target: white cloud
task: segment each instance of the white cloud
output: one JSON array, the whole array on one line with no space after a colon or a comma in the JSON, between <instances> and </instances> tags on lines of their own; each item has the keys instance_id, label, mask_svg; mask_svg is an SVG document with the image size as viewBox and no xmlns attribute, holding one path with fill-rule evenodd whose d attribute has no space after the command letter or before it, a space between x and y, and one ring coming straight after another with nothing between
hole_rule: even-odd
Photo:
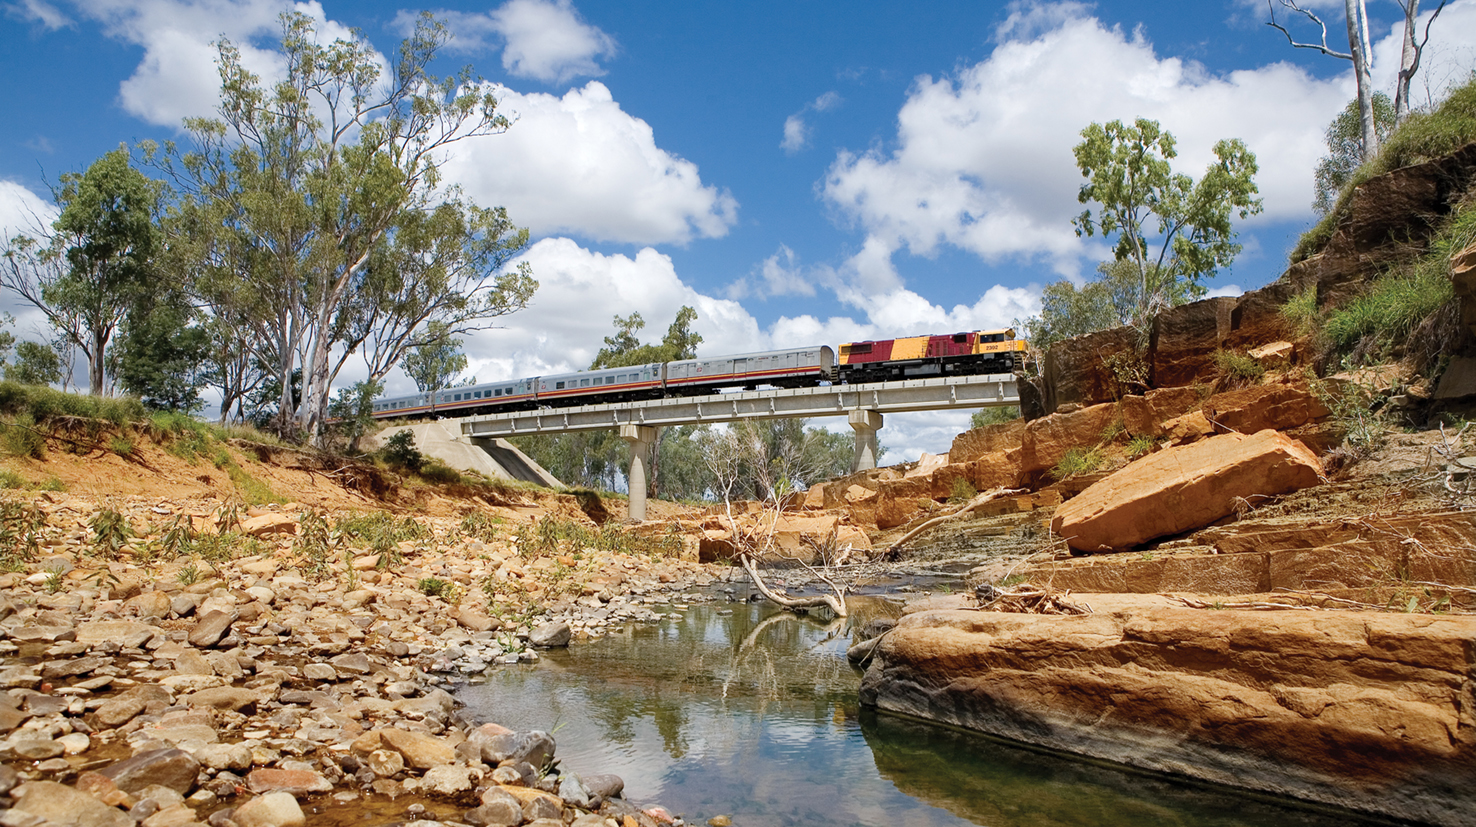
<instances>
[{"instance_id":1,"label":"white cloud","mask_svg":"<svg viewBox=\"0 0 1476 827\"><path fill-rule=\"evenodd\" d=\"M788 154L794 154L808 146L812 131L805 118L808 111L824 112L829 111L839 106L844 99L835 91L828 91L809 103L798 112L786 118L783 129L783 139L780 146Z\"/></svg>"},{"instance_id":2,"label":"white cloud","mask_svg":"<svg viewBox=\"0 0 1476 827\"><path fill-rule=\"evenodd\" d=\"M281 0L78 0L78 10L102 23L109 36L143 47L144 56L132 75L120 84L119 102L126 111L149 123L178 127L182 118L214 116L218 104L220 80L216 66L217 50L213 44L224 36L240 49L242 65L268 82L282 74L284 64L274 47L280 35L279 15L290 10L302 13L317 21L317 37L323 42L352 37L350 28L328 20L320 2L285 2ZM258 41L269 43L267 49L254 44Z\"/></svg>"},{"instance_id":3,"label":"white cloud","mask_svg":"<svg viewBox=\"0 0 1476 827\"><path fill-rule=\"evenodd\" d=\"M43 0L21 0L18 2L1 5L7 15L28 22L35 22L49 31L74 26L74 21L54 5Z\"/></svg>"},{"instance_id":4,"label":"white cloud","mask_svg":"<svg viewBox=\"0 0 1476 827\"><path fill-rule=\"evenodd\" d=\"M57 211L51 200L38 195L22 185L12 181L0 180L0 237L7 240L17 235L34 235L38 226L42 228L55 218Z\"/></svg>"},{"instance_id":5,"label":"white cloud","mask_svg":"<svg viewBox=\"0 0 1476 827\"><path fill-rule=\"evenodd\" d=\"M601 30L584 22L568 0L511 0L490 14L497 30L506 40L502 61L504 67L515 76L537 79L549 83L563 83L580 76L598 76L604 73L595 60L615 54L616 42Z\"/></svg>"},{"instance_id":6,"label":"white cloud","mask_svg":"<svg viewBox=\"0 0 1476 827\"><path fill-rule=\"evenodd\" d=\"M592 81L559 97L541 93L524 94L498 87L500 109L516 116L517 122L504 135L468 140L456 145L445 170L449 180L459 182L478 203L506 205L513 220L540 236L573 232L589 239L637 244L685 243L695 237L722 237L735 222L738 204L727 191L702 183L696 164L658 148L650 124L624 111L601 82Z\"/></svg>"},{"instance_id":7,"label":"white cloud","mask_svg":"<svg viewBox=\"0 0 1476 827\"><path fill-rule=\"evenodd\" d=\"M778 250L758 265L749 276L738 279L726 288L728 298L737 300L753 295L764 298L771 296L792 295L814 296L816 272L813 268L809 273L799 265L797 255L787 245L781 244Z\"/></svg>"},{"instance_id":8,"label":"white cloud","mask_svg":"<svg viewBox=\"0 0 1476 827\"><path fill-rule=\"evenodd\" d=\"M618 49L615 40L600 29L586 23L568 0L510 0L502 6L488 13L474 13L451 10L435 10L434 17L446 23L454 37L448 46L455 51L475 54L503 49L502 64L514 76L561 84L578 77L595 77L606 73L596 60L613 56ZM406 10L396 16L395 25L408 34L420 12Z\"/></svg>"},{"instance_id":9,"label":"white cloud","mask_svg":"<svg viewBox=\"0 0 1476 827\"><path fill-rule=\"evenodd\" d=\"M946 78L918 77L900 113L895 149L840 153L823 183L824 198L868 233L867 243L849 266L856 293L871 293L891 278L889 256L900 250L929 257L942 243L972 252L993 265L1005 259L1043 260L1065 276L1077 276L1105 253L1099 241L1077 239L1069 220L1080 208L1076 196L1081 180L1072 153L1081 129L1091 122L1146 117L1158 120L1180 140L1176 168L1198 177L1211 160L1215 140L1242 137L1260 160L1259 182L1268 220L1306 217L1312 193L1310 171L1324 150L1321 131L1350 95L1345 79L1321 81L1286 63L1217 75L1181 58L1159 57L1141 31L1128 34L1091 18L1080 4L1018 4L997 33L997 46L987 59Z\"/></svg>"}]
</instances>

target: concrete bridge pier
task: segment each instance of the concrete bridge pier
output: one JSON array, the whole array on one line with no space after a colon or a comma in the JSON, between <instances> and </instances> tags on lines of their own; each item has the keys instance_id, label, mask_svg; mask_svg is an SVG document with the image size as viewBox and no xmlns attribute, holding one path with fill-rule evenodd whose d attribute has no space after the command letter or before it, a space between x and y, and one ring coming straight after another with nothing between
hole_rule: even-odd
<instances>
[{"instance_id":1,"label":"concrete bridge pier","mask_svg":"<svg viewBox=\"0 0 1476 827\"><path fill-rule=\"evenodd\" d=\"M863 409L849 411L848 422L854 430L855 447L852 473L876 468L878 445L877 430L883 427L883 415L876 410Z\"/></svg>"},{"instance_id":2,"label":"concrete bridge pier","mask_svg":"<svg viewBox=\"0 0 1476 827\"><path fill-rule=\"evenodd\" d=\"M646 516L647 472L646 468L656 435L656 427L626 424L619 427L619 436L630 445L630 457L628 478L629 496L629 519L636 521L644 521Z\"/></svg>"}]
</instances>

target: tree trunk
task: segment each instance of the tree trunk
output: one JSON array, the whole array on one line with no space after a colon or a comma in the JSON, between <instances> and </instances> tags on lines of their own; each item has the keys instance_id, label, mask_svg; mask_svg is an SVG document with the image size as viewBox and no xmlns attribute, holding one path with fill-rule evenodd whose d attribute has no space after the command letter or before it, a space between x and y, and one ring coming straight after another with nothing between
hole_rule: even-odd
<instances>
[{"instance_id":1,"label":"tree trunk","mask_svg":"<svg viewBox=\"0 0 1476 827\"><path fill-rule=\"evenodd\" d=\"M1371 76L1371 55L1368 47L1367 20L1365 0L1344 0L1350 49L1357 85L1362 136L1361 159L1365 162L1377 155L1379 146L1373 103L1373 92Z\"/></svg>"},{"instance_id":2,"label":"tree trunk","mask_svg":"<svg viewBox=\"0 0 1476 827\"><path fill-rule=\"evenodd\" d=\"M108 336L106 331L100 328L95 328L92 332L92 347L88 354L89 360L89 393L94 396L103 396L105 391L104 359Z\"/></svg>"}]
</instances>

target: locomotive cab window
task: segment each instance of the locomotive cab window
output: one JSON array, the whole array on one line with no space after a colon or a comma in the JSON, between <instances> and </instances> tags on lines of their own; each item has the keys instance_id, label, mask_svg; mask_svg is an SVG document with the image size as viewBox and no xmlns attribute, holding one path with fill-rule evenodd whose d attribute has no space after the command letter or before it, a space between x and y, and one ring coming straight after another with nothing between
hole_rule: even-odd
<instances>
[{"instance_id":1,"label":"locomotive cab window","mask_svg":"<svg viewBox=\"0 0 1476 827\"><path fill-rule=\"evenodd\" d=\"M968 338L968 334L957 334L952 337L954 343L965 343Z\"/></svg>"}]
</instances>

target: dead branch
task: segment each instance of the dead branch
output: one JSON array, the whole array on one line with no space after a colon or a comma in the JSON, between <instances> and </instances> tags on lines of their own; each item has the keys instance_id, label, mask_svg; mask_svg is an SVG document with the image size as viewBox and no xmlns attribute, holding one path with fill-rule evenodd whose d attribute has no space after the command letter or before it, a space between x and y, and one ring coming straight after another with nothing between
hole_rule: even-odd
<instances>
[{"instance_id":1,"label":"dead branch","mask_svg":"<svg viewBox=\"0 0 1476 827\"><path fill-rule=\"evenodd\" d=\"M1281 32L1286 36L1290 45L1295 48L1303 48L1316 50L1326 55L1341 59L1354 60L1351 54L1338 52L1330 48L1327 43L1327 25L1314 13L1300 7L1292 0L1280 0L1281 5L1305 16L1320 27L1322 37L1320 44L1300 43L1294 40L1287 29L1276 22L1274 7L1271 0L1267 0L1268 9L1271 19L1267 24Z\"/></svg>"},{"instance_id":2,"label":"dead branch","mask_svg":"<svg viewBox=\"0 0 1476 827\"><path fill-rule=\"evenodd\" d=\"M765 598L787 609L805 609L827 606L839 617L847 616L843 597L839 596L839 590L832 581L818 574L836 593L803 597L792 597L780 594L769 588L762 578L752 554L741 553L739 559L755 587Z\"/></svg>"},{"instance_id":3,"label":"dead branch","mask_svg":"<svg viewBox=\"0 0 1476 827\"><path fill-rule=\"evenodd\" d=\"M995 488L977 495L966 504L954 511L928 520L905 534L884 551L883 555L893 555L899 552L905 543L928 530L945 522L961 518L987 503L998 498L1023 492L1026 489L1015 489Z\"/></svg>"},{"instance_id":4,"label":"dead branch","mask_svg":"<svg viewBox=\"0 0 1476 827\"><path fill-rule=\"evenodd\" d=\"M1049 614L1084 615L1094 613L1089 605L1075 603L1069 600L1070 591L1057 591L1048 587L1043 589L1026 584L1019 587L1004 589L988 584L975 587L974 594L980 605L979 610L1031 614Z\"/></svg>"},{"instance_id":5,"label":"dead branch","mask_svg":"<svg viewBox=\"0 0 1476 827\"><path fill-rule=\"evenodd\" d=\"M1161 594L1160 596L1176 600L1190 608L1201 609L1227 609L1273 611L1278 610L1290 610L1317 611L1318 607L1263 602L1247 601L1224 603L1211 603L1175 595Z\"/></svg>"}]
</instances>

